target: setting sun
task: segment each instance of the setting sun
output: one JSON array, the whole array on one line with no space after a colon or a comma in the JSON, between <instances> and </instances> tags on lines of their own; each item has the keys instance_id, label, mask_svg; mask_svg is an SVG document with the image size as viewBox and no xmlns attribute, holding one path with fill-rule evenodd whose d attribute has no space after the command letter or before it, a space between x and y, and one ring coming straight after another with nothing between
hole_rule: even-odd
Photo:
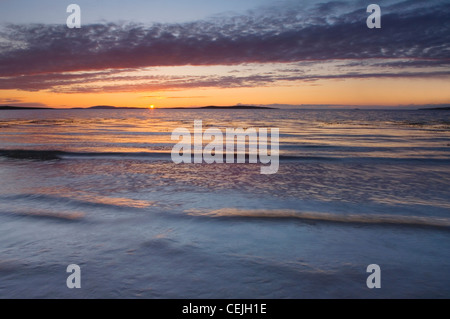
<instances>
[{"instance_id":1,"label":"setting sun","mask_svg":"<svg viewBox=\"0 0 450 319\"><path fill-rule=\"evenodd\" d=\"M156 107L154 105L149 105L151 106L148 108L153 109Z\"/></svg>"}]
</instances>

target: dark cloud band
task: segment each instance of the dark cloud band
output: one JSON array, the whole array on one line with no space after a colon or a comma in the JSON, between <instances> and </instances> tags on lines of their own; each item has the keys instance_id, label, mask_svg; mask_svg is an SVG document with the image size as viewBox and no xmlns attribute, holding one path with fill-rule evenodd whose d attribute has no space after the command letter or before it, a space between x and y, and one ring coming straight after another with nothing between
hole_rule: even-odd
<instances>
[{"instance_id":1,"label":"dark cloud band","mask_svg":"<svg viewBox=\"0 0 450 319\"><path fill-rule=\"evenodd\" d=\"M65 26L55 25L8 25L3 27L0 36L0 88L16 88L30 90L38 90L52 87L57 82L61 85L90 81L102 76L110 78L114 70L131 69L155 66L211 65L236 65L246 63L265 63L313 61L325 61L337 59L350 59L355 60L405 58L413 60L422 67L448 65L450 60L450 3L434 1L435 6L416 4L408 8L409 1L397 4L382 16L382 29L374 30L368 29L365 24L366 13L364 8L351 10L331 15L346 4L341 1L334 1L316 6L307 16L296 8L280 12L234 17L180 24L155 24L151 26L113 23L84 26L80 29L69 29ZM91 74L72 75L62 73L96 71ZM390 66L395 70L406 66L400 62ZM340 77L338 74L324 77ZM383 74L381 76L396 76L391 74ZM22 82L18 80L25 75ZM235 83L241 80L234 78Z\"/></svg>"}]
</instances>

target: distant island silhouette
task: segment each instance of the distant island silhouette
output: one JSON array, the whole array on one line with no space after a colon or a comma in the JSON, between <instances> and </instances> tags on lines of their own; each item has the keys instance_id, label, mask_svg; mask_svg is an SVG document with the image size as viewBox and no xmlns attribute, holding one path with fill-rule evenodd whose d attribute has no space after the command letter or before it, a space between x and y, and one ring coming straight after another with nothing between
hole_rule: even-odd
<instances>
[{"instance_id":1,"label":"distant island silhouette","mask_svg":"<svg viewBox=\"0 0 450 319\"><path fill-rule=\"evenodd\" d=\"M99 105L88 107L57 108L37 106L36 107L28 106L22 106L0 105L0 110L122 110L120 109L128 110L145 110L150 108L148 107L129 107L121 106ZM264 106L244 105L225 106L221 106L209 105L210 106L192 107L168 107L166 108L162 107L159 109L171 110L169 109L182 110L222 110L220 109L229 110L242 110L251 109L255 110L274 109L279 109L275 107ZM424 106L420 108L416 108L416 110L427 111L450 111L450 106L433 106L428 107ZM360 110L359 108L355 108L352 110Z\"/></svg>"},{"instance_id":2,"label":"distant island silhouette","mask_svg":"<svg viewBox=\"0 0 450 319\"><path fill-rule=\"evenodd\" d=\"M450 106L446 107L441 107L425 108L421 108L418 110L450 110Z\"/></svg>"},{"instance_id":3,"label":"distant island silhouette","mask_svg":"<svg viewBox=\"0 0 450 319\"><path fill-rule=\"evenodd\" d=\"M133 109L146 109L148 108L136 107L123 107L104 105L99 105L85 108L80 107L66 108L61 108L39 107L33 107L11 106L0 106L0 110L53 110L61 109L84 110L113 110L128 109L126 110ZM186 110L201 109L228 109L232 110L239 109L239 110L246 109L276 109L272 107L268 107L245 105L238 105L234 106L215 106L193 107L185 107L163 108L160 109L182 109Z\"/></svg>"},{"instance_id":4,"label":"distant island silhouette","mask_svg":"<svg viewBox=\"0 0 450 319\"><path fill-rule=\"evenodd\" d=\"M184 109L188 110L193 109L274 109L276 108L268 107L255 106L247 105L223 106L217 106L209 105L211 106L195 107L183 107L163 108L160 109ZM104 105L101 105L97 106L93 106L86 109L145 109L147 108L129 107L119 107Z\"/></svg>"},{"instance_id":5,"label":"distant island silhouette","mask_svg":"<svg viewBox=\"0 0 450 319\"><path fill-rule=\"evenodd\" d=\"M188 108L184 107L180 107L170 108L171 109L276 109L272 107L253 106L249 105L236 105L234 106L214 106L194 107Z\"/></svg>"},{"instance_id":6,"label":"distant island silhouette","mask_svg":"<svg viewBox=\"0 0 450 319\"><path fill-rule=\"evenodd\" d=\"M97 109L101 110L116 109L145 109L147 108L133 107L121 107L105 105L99 105L97 106L93 106L85 108L70 108L73 109Z\"/></svg>"},{"instance_id":7,"label":"distant island silhouette","mask_svg":"<svg viewBox=\"0 0 450 319\"><path fill-rule=\"evenodd\" d=\"M35 107L17 106L10 106L6 105L4 106L0 106L0 110L24 110L43 109L51 109L53 108L39 107Z\"/></svg>"}]
</instances>

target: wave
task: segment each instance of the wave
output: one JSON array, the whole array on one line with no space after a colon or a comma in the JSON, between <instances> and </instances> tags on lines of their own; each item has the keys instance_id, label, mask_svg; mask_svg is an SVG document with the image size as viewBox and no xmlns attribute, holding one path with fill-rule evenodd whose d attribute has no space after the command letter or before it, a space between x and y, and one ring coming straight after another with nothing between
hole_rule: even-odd
<instances>
[{"instance_id":1,"label":"wave","mask_svg":"<svg viewBox=\"0 0 450 319\"><path fill-rule=\"evenodd\" d=\"M423 226L445 228L450 228L450 219L441 217L396 215L380 214L341 214L317 212L305 212L287 209L248 209L226 208L210 211L190 210L186 212L191 216L198 216L216 218L243 218L266 219L295 219L328 222L335 222L353 224L385 224L411 226Z\"/></svg>"},{"instance_id":2,"label":"wave","mask_svg":"<svg viewBox=\"0 0 450 319\"><path fill-rule=\"evenodd\" d=\"M61 159L60 155L64 153L60 151L50 151L28 150L0 150L0 156L16 159L23 159L46 160L52 160Z\"/></svg>"},{"instance_id":3,"label":"wave","mask_svg":"<svg viewBox=\"0 0 450 319\"><path fill-rule=\"evenodd\" d=\"M32 150L13 149L9 150L0 150L0 156L15 159L19 159L44 160L59 160L72 157L144 157L151 158L170 157L170 153L144 152L75 152L55 150Z\"/></svg>"},{"instance_id":4,"label":"wave","mask_svg":"<svg viewBox=\"0 0 450 319\"><path fill-rule=\"evenodd\" d=\"M23 217L27 217L47 219L51 219L61 221L78 221L82 220L85 216L85 214L81 212L59 212L43 211L35 210L37 211L29 210L24 210L22 211L0 211L0 214L5 215Z\"/></svg>"},{"instance_id":5,"label":"wave","mask_svg":"<svg viewBox=\"0 0 450 319\"><path fill-rule=\"evenodd\" d=\"M98 207L115 208L133 208L140 209L147 208L156 204L154 201L140 200L120 197L111 197L87 194L79 195L67 196L56 194L19 194L13 195L0 196L0 199L13 200L24 200L61 203L62 202L76 206L83 205Z\"/></svg>"},{"instance_id":6,"label":"wave","mask_svg":"<svg viewBox=\"0 0 450 319\"><path fill-rule=\"evenodd\" d=\"M57 150L34 150L12 149L0 149L0 157L4 157L13 159L36 160L44 161L55 160L60 160L74 158L135 158L153 160L171 160L171 151L163 152L77 152ZM280 154L279 161L347 161L370 162L419 162L434 163L438 164L443 163L450 163L450 158L410 157L374 157L342 156L309 156L287 155ZM245 154L245 160L247 164L249 161L249 154ZM234 153L234 163L237 160L238 154ZM226 162L226 155L224 155L224 162Z\"/></svg>"}]
</instances>

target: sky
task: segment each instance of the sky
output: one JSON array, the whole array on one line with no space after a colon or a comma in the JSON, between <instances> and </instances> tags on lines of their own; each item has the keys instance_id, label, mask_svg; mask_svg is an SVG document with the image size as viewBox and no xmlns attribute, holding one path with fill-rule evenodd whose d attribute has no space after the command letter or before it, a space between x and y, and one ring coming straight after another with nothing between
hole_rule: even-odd
<instances>
[{"instance_id":1,"label":"sky","mask_svg":"<svg viewBox=\"0 0 450 319\"><path fill-rule=\"evenodd\" d=\"M140 0L132 1L102 0L0 0L0 105L63 107L87 107L95 105L107 105L141 107L182 107L236 104L325 107L395 107L450 104L450 2L434 0L311 1L261 0ZM368 29L366 8L371 2L381 6L381 29ZM71 29L66 26L67 5L77 3L81 9L81 29Z\"/></svg>"}]
</instances>

